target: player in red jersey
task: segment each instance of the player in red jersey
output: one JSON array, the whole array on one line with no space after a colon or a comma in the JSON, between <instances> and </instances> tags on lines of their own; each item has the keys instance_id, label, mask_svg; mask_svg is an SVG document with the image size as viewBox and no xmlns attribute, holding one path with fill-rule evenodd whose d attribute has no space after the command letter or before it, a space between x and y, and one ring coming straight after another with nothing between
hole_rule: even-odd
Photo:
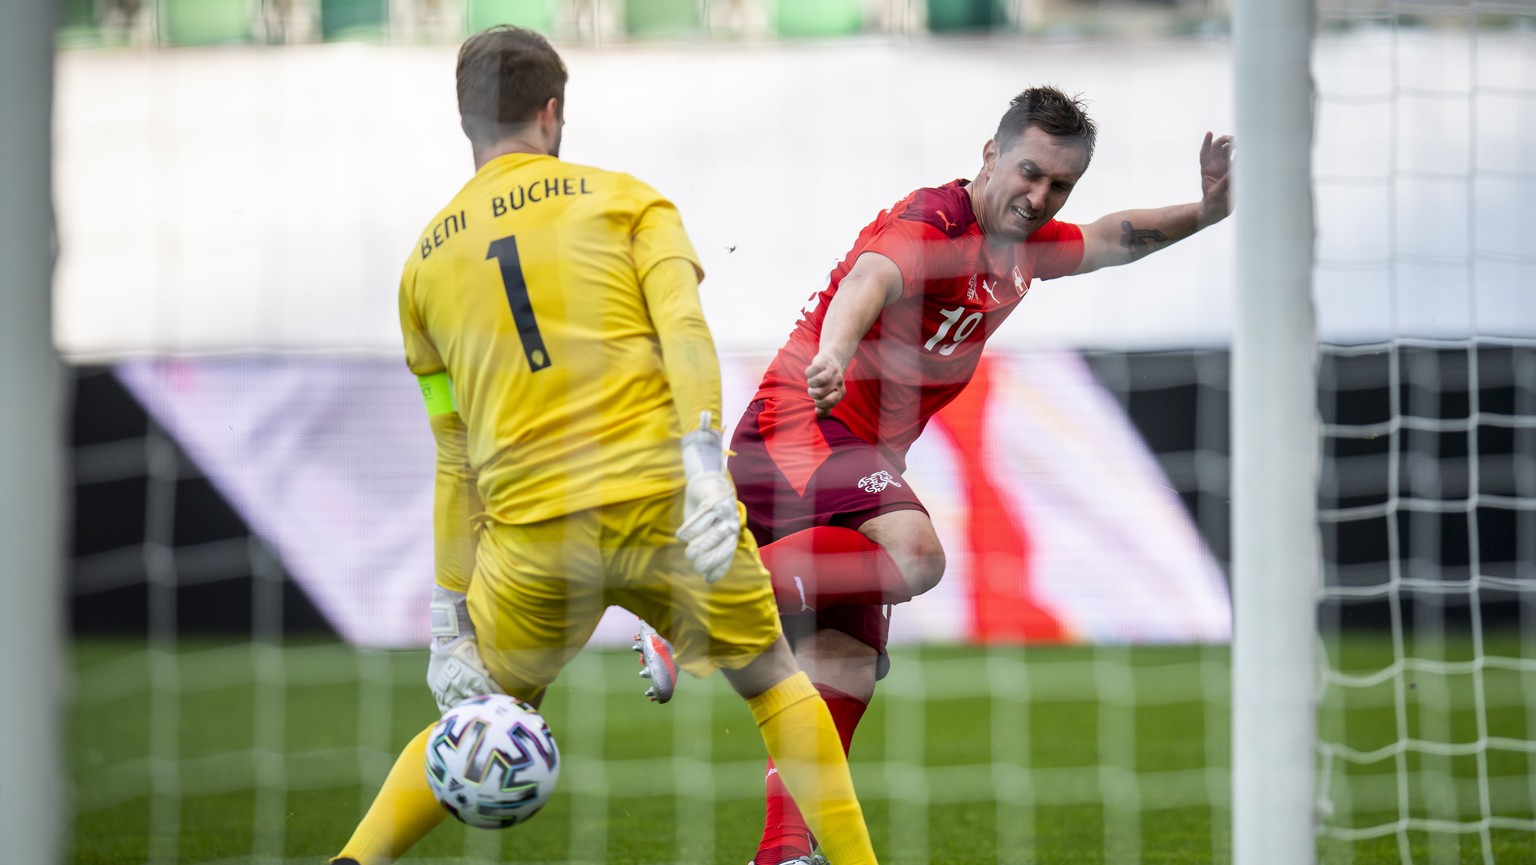
<instances>
[{"instance_id":1,"label":"player in red jersey","mask_svg":"<svg viewBox=\"0 0 1536 865\"><path fill-rule=\"evenodd\" d=\"M1014 99L982 153L984 163L975 178L912 192L865 227L824 288L811 297L787 342L776 355L734 435L730 466L797 656L831 710L845 749L887 666L885 647L889 607L933 588L944 574L945 556L927 512L902 476L907 451L932 416L957 396L972 378L985 342L1025 296L1033 282L1131 262L1218 222L1230 213L1230 137L1207 134L1200 150L1202 196L1196 203L1114 213L1082 226L1054 220L1090 163L1097 130L1080 103L1055 88L1029 88ZM816 842L769 764L766 826L754 863L772 865L812 859Z\"/></svg>"}]
</instances>

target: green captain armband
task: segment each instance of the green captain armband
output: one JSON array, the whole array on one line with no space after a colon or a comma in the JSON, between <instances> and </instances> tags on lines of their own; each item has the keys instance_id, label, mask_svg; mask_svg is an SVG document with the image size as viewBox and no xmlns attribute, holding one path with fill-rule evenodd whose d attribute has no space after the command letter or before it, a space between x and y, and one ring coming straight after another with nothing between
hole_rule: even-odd
<instances>
[{"instance_id":1,"label":"green captain armband","mask_svg":"<svg viewBox=\"0 0 1536 865\"><path fill-rule=\"evenodd\" d=\"M449 376L445 370L434 374L418 376L418 381L429 417L455 413L457 409Z\"/></svg>"}]
</instances>

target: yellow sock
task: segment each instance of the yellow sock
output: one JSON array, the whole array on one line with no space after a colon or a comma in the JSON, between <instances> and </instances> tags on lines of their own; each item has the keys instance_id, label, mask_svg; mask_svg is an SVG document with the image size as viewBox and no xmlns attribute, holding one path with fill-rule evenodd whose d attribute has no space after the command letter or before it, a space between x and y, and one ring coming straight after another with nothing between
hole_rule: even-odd
<instances>
[{"instance_id":1,"label":"yellow sock","mask_svg":"<svg viewBox=\"0 0 1536 865\"><path fill-rule=\"evenodd\" d=\"M425 771L426 744L435 722L406 745L365 816L337 858L352 858L362 865L390 865L449 815L430 792Z\"/></svg>"},{"instance_id":2,"label":"yellow sock","mask_svg":"<svg viewBox=\"0 0 1536 865\"><path fill-rule=\"evenodd\" d=\"M747 701L780 775L832 865L876 865L876 859L838 735L829 711L803 671Z\"/></svg>"}]
</instances>

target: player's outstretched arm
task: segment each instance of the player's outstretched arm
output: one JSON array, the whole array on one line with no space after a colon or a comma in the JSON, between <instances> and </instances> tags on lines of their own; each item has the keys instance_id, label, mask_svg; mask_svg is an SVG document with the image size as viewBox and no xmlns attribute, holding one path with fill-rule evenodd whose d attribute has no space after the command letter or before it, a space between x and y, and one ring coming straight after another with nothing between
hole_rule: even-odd
<instances>
[{"instance_id":1,"label":"player's outstretched arm","mask_svg":"<svg viewBox=\"0 0 1536 865\"><path fill-rule=\"evenodd\" d=\"M690 261L672 257L653 266L642 281L642 290L661 345L664 368L683 427L682 456L686 481L684 522L677 532L691 563L707 581L713 582L725 575L734 556L741 530L734 485L725 471L721 432L714 419L720 417L720 377L718 360L698 296L698 275Z\"/></svg>"},{"instance_id":2,"label":"player's outstretched arm","mask_svg":"<svg viewBox=\"0 0 1536 865\"><path fill-rule=\"evenodd\" d=\"M476 535L470 518L483 509L477 492L476 477L469 459L467 427L450 402L427 399L431 425L437 444L437 465L434 501L434 540L436 583L429 609L431 639L427 683L441 712L468 697L504 692L492 677L480 656L476 632L467 609L467 595L474 568ZM437 386L448 390L447 375L438 373ZM427 393L430 386L424 379L422 392Z\"/></svg>"},{"instance_id":3,"label":"player's outstretched arm","mask_svg":"<svg viewBox=\"0 0 1536 865\"><path fill-rule=\"evenodd\" d=\"M818 352L806 370L808 390L819 415L826 417L845 394L844 371L859 343L885 307L900 298L903 286L902 272L892 260L878 253L866 252L857 259L852 269L843 277L828 308L823 322Z\"/></svg>"},{"instance_id":4,"label":"player's outstretched arm","mask_svg":"<svg viewBox=\"0 0 1536 865\"><path fill-rule=\"evenodd\" d=\"M483 509L477 487L477 478L469 460L467 427L451 402L435 410L429 401L429 418L437 448L434 499L434 552L436 583L444 588L461 593L467 592L475 563L477 535L471 519ZM442 387L448 387L447 375L439 374Z\"/></svg>"},{"instance_id":5,"label":"player's outstretched arm","mask_svg":"<svg viewBox=\"0 0 1536 865\"><path fill-rule=\"evenodd\" d=\"M1207 132L1200 151L1202 198L1197 202L1152 209L1130 210L1109 214L1084 227L1084 257L1075 273L1085 273L1105 267L1127 264L1172 244L1224 219L1231 212L1230 177L1232 137L1228 135L1217 137Z\"/></svg>"},{"instance_id":6,"label":"player's outstretched arm","mask_svg":"<svg viewBox=\"0 0 1536 865\"><path fill-rule=\"evenodd\" d=\"M713 418L721 418L720 367L711 332L705 319L699 295L699 273L691 262L683 258L668 258L654 265L641 280L641 289L660 342L665 374L686 433L702 412L710 412Z\"/></svg>"}]
</instances>

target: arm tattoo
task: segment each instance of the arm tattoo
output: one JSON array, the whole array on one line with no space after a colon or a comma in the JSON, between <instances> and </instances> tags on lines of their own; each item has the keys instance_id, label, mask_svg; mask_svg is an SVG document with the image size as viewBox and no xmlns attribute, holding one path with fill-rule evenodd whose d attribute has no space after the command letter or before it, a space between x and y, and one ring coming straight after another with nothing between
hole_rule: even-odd
<instances>
[{"instance_id":1,"label":"arm tattoo","mask_svg":"<svg viewBox=\"0 0 1536 865\"><path fill-rule=\"evenodd\" d=\"M1154 250L1148 243L1160 243L1167 240L1166 235L1158 229L1136 229L1129 220L1123 220L1122 225L1123 232L1121 240L1121 246L1139 255L1148 253Z\"/></svg>"}]
</instances>

